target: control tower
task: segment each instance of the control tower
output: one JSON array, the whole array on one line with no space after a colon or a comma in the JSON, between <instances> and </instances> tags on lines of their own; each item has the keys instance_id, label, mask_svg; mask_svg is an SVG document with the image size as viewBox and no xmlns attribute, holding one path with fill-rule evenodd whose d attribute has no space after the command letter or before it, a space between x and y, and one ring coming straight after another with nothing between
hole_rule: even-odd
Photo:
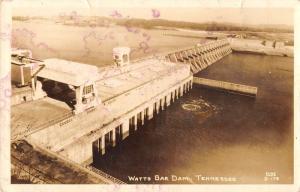
<instances>
[{"instance_id":1,"label":"control tower","mask_svg":"<svg viewBox=\"0 0 300 192\"><path fill-rule=\"evenodd\" d=\"M115 65L120 67L123 66L128 65L130 62L129 58L130 56L130 48L128 47L115 47L117 48L113 48L113 55L114 63Z\"/></svg>"}]
</instances>

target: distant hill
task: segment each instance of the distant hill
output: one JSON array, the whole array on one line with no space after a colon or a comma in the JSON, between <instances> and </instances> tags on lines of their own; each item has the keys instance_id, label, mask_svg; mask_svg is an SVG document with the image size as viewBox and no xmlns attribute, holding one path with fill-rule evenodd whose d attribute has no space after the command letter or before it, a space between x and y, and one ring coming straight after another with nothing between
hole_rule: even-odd
<instances>
[{"instance_id":1,"label":"distant hill","mask_svg":"<svg viewBox=\"0 0 300 192\"><path fill-rule=\"evenodd\" d=\"M135 18L118 18L95 16L90 17L86 16L78 16L75 18L72 16L61 16L52 18L38 17L29 17L15 16L12 20L18 20L22 21L36 19L45 19L54 20L59 23L70 25L88 26L90 25L97 26L101 26L109 24L107 23L112 23L118 25L132 27L137 27L149 29L158 27L173 28L178 28L198 30L215 31L241 31L264 32L276 32L293 33L294 30L293 27L285 25L241 25L233 23L224 23L212 22L200 23L180 21L174 21L162 19L151 19L151 20Z\"/></svg>"}]
</instances>

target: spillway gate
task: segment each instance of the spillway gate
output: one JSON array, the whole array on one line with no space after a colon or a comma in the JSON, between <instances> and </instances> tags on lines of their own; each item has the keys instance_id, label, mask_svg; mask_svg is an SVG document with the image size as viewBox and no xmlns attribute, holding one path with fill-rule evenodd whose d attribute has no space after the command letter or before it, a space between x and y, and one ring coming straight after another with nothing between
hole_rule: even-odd
<instances>
[{"instance_id":1,"label":"spillway gate","mask_svg":"<svg viewBox=\"0 0 300 192\"><path fill-rule=\"evenodd\" d=\"M221 40L210 41L202 44L198 44L195 46L180 50L172 52L166 54L165 58L167 61L184 63L189 64L190 64L192 73L195 74L202 70L206 68L217 61L233 52L232 51L231 47L227 39L219 39Z\"/></svg>"}]
</instances>

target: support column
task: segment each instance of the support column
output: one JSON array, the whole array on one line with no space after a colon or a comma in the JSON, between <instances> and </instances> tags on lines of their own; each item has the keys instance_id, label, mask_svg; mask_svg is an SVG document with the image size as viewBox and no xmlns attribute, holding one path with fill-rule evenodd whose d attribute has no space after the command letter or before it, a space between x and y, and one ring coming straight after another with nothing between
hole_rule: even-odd
<instances>
[{"instance_id":1,"label":"support column","mask_svg":"<svg viewBox=\"0 0 300 192\"><path fill-rule=\"evenodd\" d=\"M213 52L209 46L208 51L209 56L211 59L211 63L214 63L214 59L215 60L213 56Z\"/></svg>"},{"instance_id":2,"label":"support column","mask_svg":"<svg viewBox=\"0 0 300 192\"><path fill-rule=\"evenodd\" d=\"M211 47L210 45L208 49L209 51L209 55L211 59L211 64L215 62L215 59L213 55L213 50L212 52Z\"/></svg>"},{"instance_id":3,"label":"support column","mask_svg":"<svg viewBox=\"0 0 300 192\"><path fill-rule=\"evenodd\" d=\"M222 45L219 49L219 54L221 59L223 56L222 51L223 53L223 47Z\"/></svg>"},{"instance_id":4,"label":"support column","mask_svg":"<svg viewBox=\"0 0 300 192\"><path fill-rule=\"evenodd\" d=\"M170 62L170 56L168 54L166 57L165 55L165 60L168 62Z\"/></svg>"},{"instance_id":5,"label":"support column","mask_svg":"<svg viewBox=\"0 0 300 192\"><path fill-rule=\"evenodd\" d=\"M223 45L222 48L222 56L225 56L226 45Z\"/></svg>"},{"instance_id":6,"label":"support column","mask_svg":"<svg viewBox=\"0 0 300 192\"><path fill-rule=\"evenodd\" d=\"M135 115L134 118L134 129L136 132L137 128L137 115Z\"/></svg>"},{"instance_id":7,"label":"support column","mask_svg":"<svg viewBox=\"0 0 300 192\"><path fill-rule=\"evenodd\" d=\"M222 54L221 50L222 52L222 47L220 47L219 46L218 51L219 58L222 58Z\"/></svg>"},{"instance_id":8,"label":"support column","mask_svg":"<svg viewBox=\"0 0 300 192\"><path fill-rule=\"evenodd\" d=\"M207 58L207 54L204 50L203 55L203 57L205 61L206 65L205 67L208 67L210 65L210 61L208 57Z\"/></svg>"},{"instance_id":9,"label":"support column","mask_svg":"<svg viewBox=\"0 0 300 192\"><path fill-rule=\"evenodd\" d=\"M156 107L157 115L160 111L160 101L157 101L156 103Z\"/></svg>"},{"instance_id":10,"label":"support column","mask_svg":"<svg viewBox=\"0 0 300 192\"><path fill-rule=\"evenodd\" d=\"M161 100L161 107L163 111L165 108L165 99L164 96Z\"/></svg>"},{"instance_id":11,"label":"support column","mask_svg":"<svg viewBox=\"0 0 300 192\"><path fill-rule=\"evenodd\" d=\"M153 105L150 105L148 108L148 120L151 120L153 117Z\"/></svg>"},{"instance_id":12,"label":"support column","mask_svg":"<svg viewBox=\"0 0 300 192\"><path fill-rule=\"evenodd\" d=\"M206 61L204 57L203 52L202 50L204 49L200 48L199 49L199 55L202 65L202 69L206 67Z\"/></svg>"},{"instance_id":13,"label":"support column","mask_svg":"<svg viewBox=\"0 0 300 192\"><path fill-rule=\"evenodd\" d=\"M75 89L76 98L75 113L77 114L83 111L82 97L83 87L81 86L77 87Z\"/></svg>"},{"instance_id":14,"label":"support column","mask_svg":"<svg viewBox=\"0 0 300 192\"><path fill-rule=\"evenodd\" d=\"M101 148L100 146L101 154L104 155L105 153L105 134L102 134L104 135L100 138L101 142L100 140L100 144Z\"/></svg>"},{"instance_id":15,"label":"support column","mask_svg":"<svg viewBox=\"0 0 300 192\"><path fill-rule=\"evenodd\" d=\"M225 54L226 46L223 46L222 49L222 55L224 58Z\"/></svg>"},{"instance_id":16,"label":"support column","mask_svg":"<svg viewBox=\"0 0 300 192\"><path fill-rule=\"evenodd\" d=\"M216 61L219 60L220 56L219 58L218 52L218 48L215 48L214 53L215 53Z\"/></svg>"},{"instance_id":17,"label":"support column","mask_svg":"<svg viewBox=\"0 0 300 192\"><path fill-rule=\"evenodd\" d=\"M124 120L121 126L122 126L122 138L123 140L129 136L129 120L127 119L125 120Z\"/></svg>"},{"instance_id":18,"label":"support column","mask_svg":"<svg viewBox=\"0 0 300 192\"><path fill-rule=\"evenodd\" d=\"M116 144L116 129L115 127L112 131L112 146L114 147Z\"/></svg>"},{"instance_id":19,"label":"support column","mask_svg":"<svg viewBox=\"0 0 300 192\"><path fill-rule=\"evenodd\" d=\"M167 96L166 106L169 106L171 102L171 94L170 92Z\"/></svg>"},{"instance_id":20,"label":"support column","mask_svg":"<svg viewBox=\"0 0 300 192\"><path fill-rule=\"evenodd\" d=\"M211 63L211 59L208 55L207 51L205 49L204 56L206 58L207 62L207 66L209 66Z\"/></svg>"},{"instance_id":21,"label":"support column","mask_svg":"<svg viewBox=\"0 0 300 192\"><path fill-rule=\"evenodd\" d=\"M215 62L217 59L216 54L213 43L210 47L211 53L212 53L213 61Z\"/></svg>"},{"instance_id":22,"label":"support column","mask_svg":"<svg viewBox=\"0 0 300 192\"><path fill-rule=\"evenodd\" d=\"M224 46L223 44L220 48L220 54L222 58L223 56L223 54Z\"/></svg>"},{"instance_id":23,"label":"support column","mask_svg":"<svg viewBox=\"0 0 300 192\"><path fill-rule=\"evenodd\" d=\"M142 110L141 115L141 124L144 125L144 110Z\"/></svg>"},{"instance_id":24,"label":"support column","mask_svg":"<svg viewBox=\"0 0 300 192\"><path fill-rule=\"evenodd\" d=\"M177 57L175 53L173 53L174 61L174 62L178 62L178 61Z\"/></svg>"},{"instance_id":25,"label":"support column","mask_svg":"<svg viewBox=\"0 0 300 192\"><path fill-rule=\"evenodd\" d=\"M183 87L184 86L180 85L180 97L184 96L183 95Z\"/></svg>"},{"instance_id":26,"label":"support column","mask_svg":"<svg viewBox=\"0 0 300 192\"><path fill-rule=\"evenodd\" d=\"M216 46L215 51L216 60L219 60L220 56L219 58L218 52L219 48L217 47Z\"/></svg>"}]
</instances>

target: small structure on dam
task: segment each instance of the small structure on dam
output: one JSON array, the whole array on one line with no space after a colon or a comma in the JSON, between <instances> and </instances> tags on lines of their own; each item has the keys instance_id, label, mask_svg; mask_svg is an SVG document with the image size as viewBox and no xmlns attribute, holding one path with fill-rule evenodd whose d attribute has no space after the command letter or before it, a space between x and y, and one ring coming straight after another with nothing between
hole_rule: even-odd
<instances>
[{"instance_id":1,"label":"small structure on dam","mask_svg":"<svg viewBox=\"0 0 300 192\"><path fill-rule=\"evenodd\" d=\"M32 54L30 50L20 49L13 49L11 55L11 72L12 88L13 86L11 101L12 105L14 105L33 100L38 99L44 96L40 90L41 86L41 82L37 80L37 75L44 67L43 61L32 58Z\"/></svg>"},{"instance_id":2,"label":"small structure on dam","mask_svg":"<svg viewBox=\"0 0 300 192\"><path fill-rule=\"evenodd\" d=\"M49 86L47 91L51 94L55 93L57 96L62 94L66 96L64 100L70 104L76 114L80 113L87 109L95 107L101 102L97 92L95 82L97 78L98 70L96 66L89 65L58 59L47 59L43 61L45 68L37 75L41 82L48 81L48 84L52 84L52 86Z\"/></svg>"}]
</instances>

